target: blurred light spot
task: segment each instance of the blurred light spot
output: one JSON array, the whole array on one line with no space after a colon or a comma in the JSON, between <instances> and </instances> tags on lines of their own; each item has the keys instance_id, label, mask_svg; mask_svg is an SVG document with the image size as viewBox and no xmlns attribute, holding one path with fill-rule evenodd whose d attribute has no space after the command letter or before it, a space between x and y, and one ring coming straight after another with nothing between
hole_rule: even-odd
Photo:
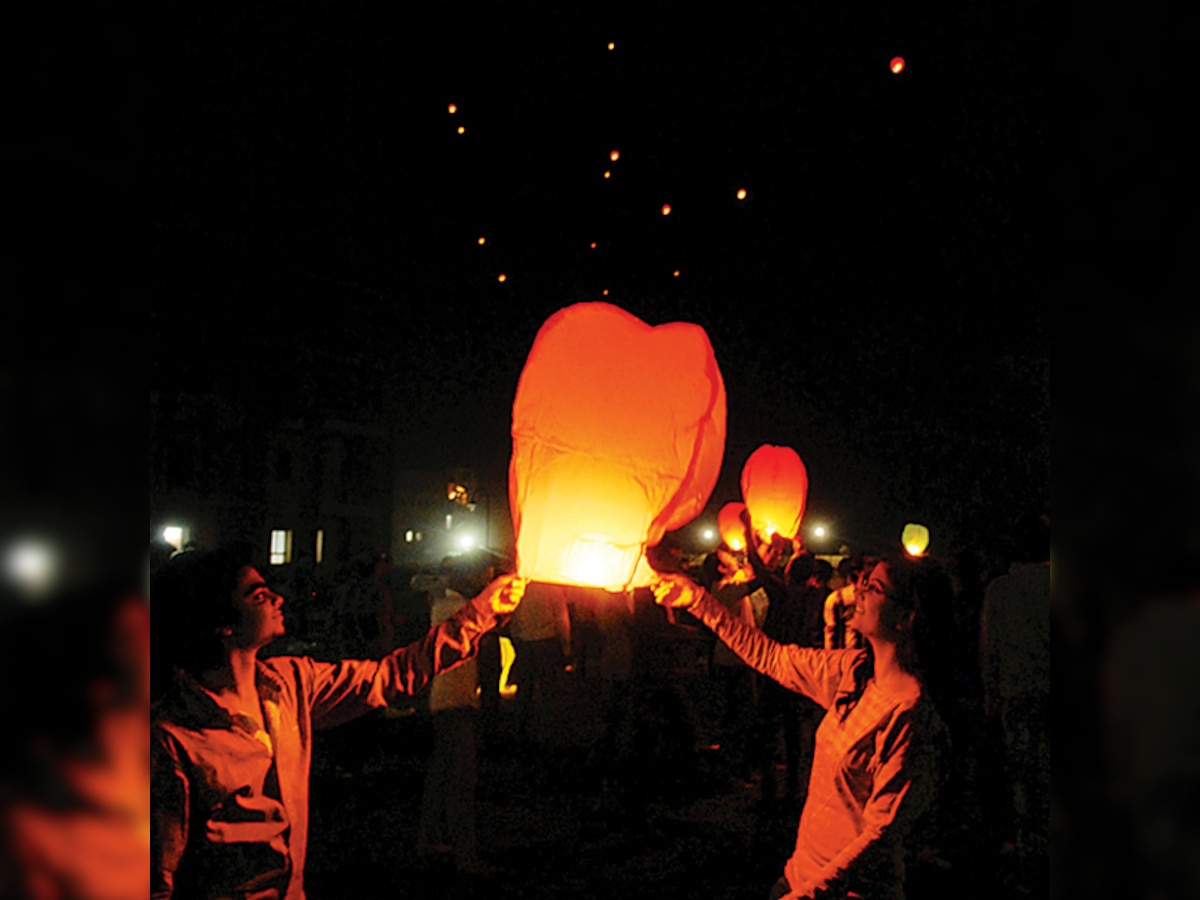
<instances>
[{"instance_id":1,"label":"blurred light spot","mask_svg":"<svg viewBox=\"0 0 1200 900\"><path fill-rule=\"evenodd\" d=\"M680 275L680 270L674 270L673 275L673 277L679 277Z\"/></svg>"},{"instance_id":2,"label":"blurred light spot","mask_svg":"<svg viewBox=\"0 0 1200 900\"><path fill-rule=\"evenodd\" d=\"M478 244L483 246L486 242L486 238L482 236L478 238Z\"/></svg>"},{"instance_id":3,"label":"blurred light spot","mask_svg":"<svg viewBox=\"0 0 1200 900\"><path fill-rule=\"evenodd\" d=\"M607 46L607 50L611 51L615 49L615 43L613 42L609 42Z\"/></svg>"},{"instance_id":4,"label":"blurred light spot","mask_svg":"<svg viewBox=\"0 0 1200 900\"><path fill-rule=\"evenodd\" d=\"M457 129L457 134L461 135L465 133L465 127L460 125Z\"/></svg>"},{"instance_id":5,"label":"blurred light spot","mask_svg":"<svg viewBox=\"0 0 1200 900\"><path fill-rule=\"evenodd\" d=\"M46 544L32 540L24 540L10 547L6 566L9 576L27 591L38 592L46 588L53 578L55 567L54 553Z\"/></svg>"},{"instance_id":6,"label":"blurred light spot","mask_svg":"<svg viewBox=\"0 0 1200 900\"><path fill-rule=\"evenodd\" d=\"M453 114L457 112L457 106L453 103L448 104L448 113Z\"/></svg>"},{"instance_id":7,"label":"blurred light spot","mask_svg":"<svg viewBox=\"0 0 1200 900\"><path fill-rule=\"evenodd\" d=\"M714 539L715 533L713 529L709 528L705 528L702 532L702 536L704 540L709 541Z\"/></svg>"},{"instance_id":8,"label":"blurred light spot","mask_svg":"<svg viewBox=\"0 0 1200 900\"><path fill-rule=\"evenodd\" d=\"M906 64L904 58L896 55L890 62L889 67L892 73L897 75L904 71Z\"/></svg>"},{"instance_id":9,"label":"blurred light spot","mask_svg":"<svg viewBox=\"0 0 1200 900\"><path fill-rule=\"evenodd\" d=\"M620 155L619 151L614 149L610 153L610 160L614 162L618 160Z\"/></svg>"},{"instance_id":10,"label":"blurred light spot","mask_svg":"<svg viewBox=\"0 0 1200 900\"><path fill-rule=\"evenodd\" d=\"M164 541L174 547L178 550L182 548L183 538L183 528L180 526L167 526L163 529L162 536Z\"/></svg>"},{"instance_id":11,"label":"blurred light spot","mask_svg":"<svg viewBox=\"0 0 1200 900\"><path fill-rule=\"evenodd\" d=\"M736 193L737 200L743 200L746 198L747 194L746 190L743 188L739 188Z\"/></svg>"},{"instance_id":12,"label":"blurred light spot","mask_svg":"<svg viewBox=\"0 0 1200 900\"><path fill-rule=\"evenodd\" d=\"M813 528L813 535L819 538L826 536L826 530L823 526L819 525Z\"/></svg>"},{"instance_id":13,"label":"blurred light spot","mask_svg":"<svg viewBox=\"0 0 1200 900\"><path fill-rule=\"evenodd\" d=\"M602 295L606 296L610 293L608 289L603 289L602 291Z\"/></svg>"},{"instance_id":14,"label":"blurred light spot","mask_svg":"<svg viewBox=\"0 0 1200 900\"><path fill-rule=\"evenodd\" d=\"M591 241L590 246L591 249L595 249L597 246L596 242L592 242Z\"/></svg>"},{"instance_id":15,"label":"blurred light spot","mask_svg":"<svg viewBox=\"0 0 1200 900\"><path fill-rule=\"evenodd\" d=\"M671 214L671 206L668 204L664 204L661 209L661 214L664 216Z\"/></svg>"},{"instance_id":16,"label":"blurred light spot","mask_svg":"<svg viewBox=\"0 0 1200 900\"><path fill-rule=\"evenodd\" d=\"M505 282L507 278L506 274L501 273L498 277L498 281L501 282Z\"/></svg>"},{"instance_id":17,"label":"blurred light spot","mask_svg":"<svg viewBox=\"0 0 1200 900\"><path fill-rule=\"evenodd\" d=\"M603 174L603 177L606 179L610 178L611 172L606 170Z\"/></svg>"}]
</instances>

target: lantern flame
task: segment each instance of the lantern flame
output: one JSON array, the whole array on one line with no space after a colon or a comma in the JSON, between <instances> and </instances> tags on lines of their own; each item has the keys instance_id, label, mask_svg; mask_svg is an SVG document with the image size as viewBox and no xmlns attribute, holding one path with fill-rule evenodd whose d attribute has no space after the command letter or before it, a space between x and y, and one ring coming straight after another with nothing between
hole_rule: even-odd
<instances>
[{"instance_id":1,"label":"lantern flame","mask_svg":"<svg viewBox=\"0 0 1200 900\"><path fill-rule=\"evenodd\" d=\"M718 514L718 530L725 544L733 551L739 552L745 549L745 543L743 539L744 529L741 517L746 508L745 503L735 502L725 503Z\"/></svg>"}]
</instances>

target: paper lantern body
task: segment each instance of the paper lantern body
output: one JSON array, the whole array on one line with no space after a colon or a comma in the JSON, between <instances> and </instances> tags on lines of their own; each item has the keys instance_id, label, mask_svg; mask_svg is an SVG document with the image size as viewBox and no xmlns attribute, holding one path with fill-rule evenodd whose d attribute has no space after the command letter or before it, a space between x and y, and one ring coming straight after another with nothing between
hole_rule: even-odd
<instances>
[{"instance_id":1,"label":"paper lantern body","mask_svg":"<svg viewBox=\"0 0 1200 900\"><path fill-rule=\"evenodd\" d=\"M680 322L652 327L612 304L579 303L553 314L538 331L518 384L513 410L509 495L516 537L518 575L534 580L621 590L645 579L651 571L641 561L645 547L659 543L665 532L685 525L702 510L717 480L724 452L726 409L724 384L706 333L700 327Z\"/></svg>"},{"instance_id":2,"label":"paper lantern body","mask_svg":"<svg viewBox=\"0 0 1200 900\"><path fill-rule=\"evenodd\" d=\"M914 523L905 524L901 537L901 542L907 552L912 556L922 556L928 547L930 535L927 527Z\"/></svg>"},{"instance_id":3,"label":"paper lantern body","mask_svg":"<svg viewBox=\"0 0 1200 900\"><path fill-rule=\"evenodd\" d=\"M806 504L808 481L806 468L796 451L788 447L762 445L753 452L744 464L741 476L742 497L750 512L753 529L764 540L777 532L790 540L798 533Z\"/></svg>"},{"instance_id":4,"label":"paper lantern body","mask_svg":"<svg viewBox=\"0 0 1200 900\"><path fill-rule=\"evenodd\" d=\"M733 551L739 552L745 549L744 534L744 528L741 517L747 505L739 502L729 502L722 507L718 514L718 529L724 543Z\"/></svg>"}]
</instances>

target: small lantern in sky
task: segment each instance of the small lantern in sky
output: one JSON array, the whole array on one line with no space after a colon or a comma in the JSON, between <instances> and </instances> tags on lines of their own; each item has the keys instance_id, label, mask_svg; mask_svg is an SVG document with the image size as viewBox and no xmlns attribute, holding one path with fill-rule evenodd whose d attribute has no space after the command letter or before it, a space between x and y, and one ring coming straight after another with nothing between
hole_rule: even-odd
<instances>
[{"instance_id":1,"label":"small lantern in sky","mask_svg":"<svg viewBox=\"0 0 1200 900\"><path fill-rule=\"evenodd\" d=\"M923 555L928 547L930 535L927 527L914 523L909 523L904 526L901 536L901 542L905 550L910 556L919 557Z\"/></svg>"},{"instance_id":2,"label":"small lantern in sky","mask_svg":"<svg viewBox=\"0 0 1200 900\"><path fill-rule=\"evenodd\" d=\"M650 575L643 552L700 514L716 482L724 452L726 412L724 384L708 337L700 326L677 322L654 327L609 303L578 303L556 312L539 329L519 380L513 408L509 493L517 548L517 573L530 580L624 590Z\"/></svg>"},{"instance_id":3,"label":"small lantern in sky","mask_svg":"<svg viewBox=\"0 0 1200 900\"><path fill-rule=\"evenodd\" d=\"M448 106L448 110L449 114L455 114L457 111L457 105L451 102Z\"/></svg>"},{"instance_id":4,"label":"small lantern in sky","mask_svg":"<svg viewBox=\"0 0 1200 900\"><path fill-rule=\"evenodd\" d=\"M610 171L606 170L605 172L604 170L603 176L605 179L609 179L611 174Z\"/></svg>"},{"instance_id":5,"label":"small lantern in sky","mask_svg":"<svg viewBox=\"0 0 1200 900\"><path fill-rule=\"evenodd\" d=\"M606 288L602 290L602 294L603 296L607 296L609 294L609 290Z\"/></svg>"},{"instance_id":6,"label":"small lantern in sky","mask_svg":"<svg viewBox=\"0 0 1200 900\"><path fill-rule=\"evenodd\" d=\"M590 243L590 247L591 249L595 249L597 247L597 243L593 241L593 242Z\"/></svg>"},{"instance_id":7,"label":"small lantern in sky","mask_svg":"<svg viewBox=\"0 0 1200 900\"><path fill-rule=\"evenodd\" d=\"M477 243L482 246L486 243L486 239L484 236L480 236L478 239Z\"/></svg>"},{"instance_id":8,"label":"small lantern in sky","mask_svg":"<svg viewBox=\"0 0 1200 900\"><path fill-rule=\"evenodd\" d=\"M906 64L904 58L900 56L897 56L892 58L889 64L890 71L897 76L904 71Z\"/></svg>"},{"instance_id":9,"label":"small lantern in sky","mask_svg":"<svg viewBox=\"0 0 1200 900\"><path fill-rule=\"evenodd\" d=\"M607 45L607 50L611 51L615 49L615 43L610 41Z\"/></svg>"},{"instance_id":10,"label":"small lantern in sky","mask_svg":"<svg viewBox=\"0 0 1200 900\"><path fill-rule=\"evenodd\" d=\"M744 527L741 516L746 509L746 504L739 502L729 502L722 507L718 514L718 529L725 544L733 551L739 552L745 549L744 534Z\"/></svg>"},{"instance_id":11,"label":"small lantern in sky","mask_svg":"<svg viewBox=\"0 0 1200 900\"><path fill-rule=\"evenodd\" d=\"M614 162L618 160L620 155L619 151L614 149L610 153L610 160Z\"/></svg>"},{"instance_id":12,"label":"small lantern in sky","mask_svg":"<svg viewBox=\"0 0 1200 900\"><path fill-rule=\"evenodd\" d=\"M668 204L664 204L661 209L661 213L664 217L671 213L671 206Z\"/></svg>"},{"instance_id":13,"label":"small lantern in sky","mask_svg":"<svg viewBox=\"0 0 1200 900\"><path fill-rule=\"evenodd\" d=\"M460 125L457 129L457 134L461 135L465 133L465 127Z\"/></svg>"},{"instance_id":14,"label":"small lantern in sky","mask_svg":"<svg viewBox=\"0 0 1200 900\"><path fill-rule=\"evenodd\" d=\"M789 539L797 535L806 505L808 482L806 467L794 449L785 446L762 445L753 452L744 464L741 475L741 487L743 500L750 511L753 529L763 539L768 541L776 532Z\"/></svg>"},{"instance_id":15,"label":"small lantern in sky","mask_svg":"<svg viewBox=\"0 0 1200 900\"><path fill-rule=\"evenodd\" d=\"M680 270L674 270L673 273L673 277L679 277L680 275Z\"/></svg>"},{"instance_id":16,"label":"small lantern in sky","mask_svg":"<svg viewBox=\"0 0 1200 900\"><path fill-rule=\"evenodd\" d=\"M746 190L743 188L739 188L736 193L736 198L739 200L743 200L746 198L747 194Z\"/></svg>"},{"instance_id":17,"label":"small lantern in sky","mask_svg":"<svg viewBox=\"0 0 1200 900\"><path fill-rule=\"evenodd\" d=\"M502 273L498 275L498 281L501 282L505 282L507 279L507 275Z\"/></svg>"}]
</instances>

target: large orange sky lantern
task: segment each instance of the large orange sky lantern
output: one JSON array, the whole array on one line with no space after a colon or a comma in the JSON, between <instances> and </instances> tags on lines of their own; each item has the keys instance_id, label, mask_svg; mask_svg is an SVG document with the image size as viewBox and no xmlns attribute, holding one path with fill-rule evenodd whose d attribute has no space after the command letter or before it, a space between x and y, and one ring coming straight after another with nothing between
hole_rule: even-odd
<instances>
[{"instance_id":1,"label":"large orange sky lantern","mask_svg":"<svg viewBox=\"0 0 1200 900\"><path fill-rule=\"evenodd\" d=\"M791 540L798 533L807 498L808 480L806 468L796 451L789 447L770 445L762 445L753 452L744 464L741 475L741 487L743 499L750 512L753 529L762 539L768 539L776 532Z\"/></svg>"},{"instance_id":2,"label":"large orange sky lantern","mask_svg":"<svg viewBox=\"0 0 1200 900\"><path fill-rule=\"evenodd\" d=\"M519 381L513 408L509 495L516 537L518 574L532 580L622 590L640 582L650 571L642 560L645 547L658 544L666 531L679 529L701 512L716 483L725 450L726 390L705 330L683 322L653 327L611 303L577 303L553 314L538 331Z\"/></svg>"},{"instance_id":3,"label":"large orange sky lantern","mask_svg":"<svg viewBox=\"0 0 1200 900\"><path fill-rule=\"evenodd\" d=\"M741 517L747 506L743 503L737 502L728 502L718 512L718 529L724 543L733 551L739 552L745 549L744 528Z\"/></svg>"}]
</instances>

